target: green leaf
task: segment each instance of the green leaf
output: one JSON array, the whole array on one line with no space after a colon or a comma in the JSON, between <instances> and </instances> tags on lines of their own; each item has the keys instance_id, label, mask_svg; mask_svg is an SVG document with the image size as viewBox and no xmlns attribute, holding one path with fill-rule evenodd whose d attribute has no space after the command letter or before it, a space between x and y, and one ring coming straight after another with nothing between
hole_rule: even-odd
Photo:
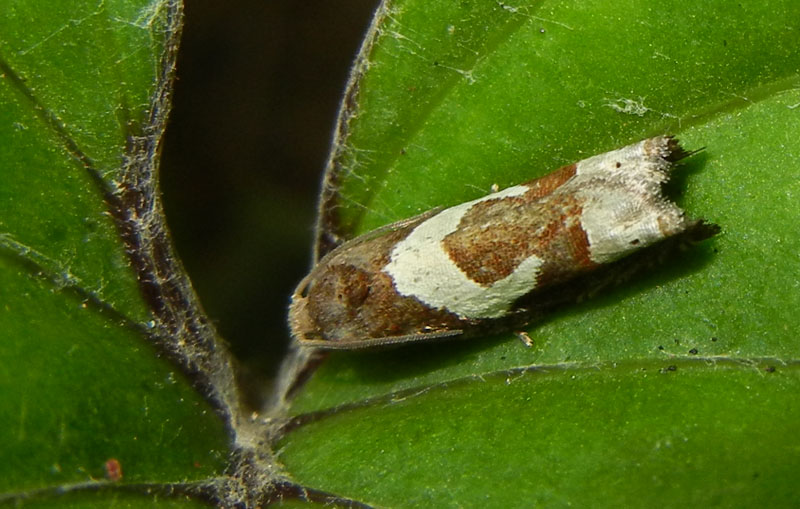
<instances>
[{"instance_id":1,"label":"green leaf","mask_svg":"<svg viewBox=\"0 0 800 509\"><path fill-rule=\"evenodd\" d=\"M46 509L50 508L63 509L105 509L110 507L119 508L174 509L188 509L209 508L208 504L194 500L167 498L161 495L149 494L126 493L118 491L101 491L94 492L68 493L58 497L41 500L27 501L23 507L38 509Z\"/></svg>"},{"instance_id":2,"label":"green leaf","mask_svg":"<svg viewBox=\"0 0 800 509\"><path fill-rule=\"evenodd\" d=\"M797 471L800 466L798 340L800 184L800 6L795 2L734 3L722 1L461 2L397 0L380 9L349 88L330 165L322 219L328 235L348 237L439 205L452 205L546 173L562 165L657 134L676 133L688 150L706 149L683 164L674 186L683 209L722 226L720 236L679 254L649 274L587 302L563 309L528 329L536 345L528 350L510 336L408 347L379 353L332 353L290 404L293 420L280 444L282 462L298 483L385 507L653 505L792 505L800 494Z\"/></svg>"},{"instance_id":3,"label":"green leaf","mask_svg":"<svg viewBox=\"0 0 800 509\"><path fill-rule=\"evenodd\" d=\"M48 504L154 506L159 496L124 489L133 485L180 483L212 478L224 469L230 440L222 420L184 374L151 345L158 332L156 320L142 294L111 207L137 143L158 128L151 119L171 64L165 56L174 45L181 11L176 2L135 0L44 2L6 1L0 23L0 303L0 502ZM105 481L107 460L120 462L123 477L118 482ZM98 493L71 493L82 488Z\"/></svg>"}]
</instances>

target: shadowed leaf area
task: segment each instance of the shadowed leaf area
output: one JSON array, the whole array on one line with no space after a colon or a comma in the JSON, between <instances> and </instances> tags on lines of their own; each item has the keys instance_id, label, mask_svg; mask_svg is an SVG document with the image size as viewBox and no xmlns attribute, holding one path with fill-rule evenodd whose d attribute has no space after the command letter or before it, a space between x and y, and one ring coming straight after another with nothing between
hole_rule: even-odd
<instances>
[{"instance_id":1,"label":"shadowed leaf area","mask_svg":"<svg viewBox=\"0 0 800 509\"><path fill-rule=\"evenodd\" d=\"M296 481L383 507L493 507L761 505L791 506L798 496L800 456L797 419L800 283L799 259L800 135L800 8L795 2L442 2L392 1L379 14L352 87L334 148L335 190L324 211L337 234L348 237L440 205L453 205L544 174L559 166L657 134L674 133L688 150L706 149L680 164L667 191L689 215L719 224L723 231L714 238L672 256L643 275L587 301L563 308L527 329L535 345L527 349L511 335L369 352L331 354L297 395L289 411L297 418L280 444L281 460Z\"/></svg>"}]
</instances>

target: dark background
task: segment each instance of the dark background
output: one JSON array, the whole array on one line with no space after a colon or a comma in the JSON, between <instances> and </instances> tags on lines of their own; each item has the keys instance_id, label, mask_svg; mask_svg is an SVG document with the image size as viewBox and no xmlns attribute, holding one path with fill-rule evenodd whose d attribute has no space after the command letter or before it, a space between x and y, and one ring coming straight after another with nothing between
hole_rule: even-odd
<instances>
[{"instance_id":1,"label":"dark background","mask_svg":"<svg viewBox=\"0 0 800 509\"><path fill-rule=\"evenodd\" d=\"M161 182L167 218L178 251L205 308L249 374L268 384L290 339L285 320L290 293L309 268L316 197L345 81L377 0L349 0L345 2L281 0L248 0L228 2L188 0L171 115L163 147Z\"/></svg>"}]
</instances>

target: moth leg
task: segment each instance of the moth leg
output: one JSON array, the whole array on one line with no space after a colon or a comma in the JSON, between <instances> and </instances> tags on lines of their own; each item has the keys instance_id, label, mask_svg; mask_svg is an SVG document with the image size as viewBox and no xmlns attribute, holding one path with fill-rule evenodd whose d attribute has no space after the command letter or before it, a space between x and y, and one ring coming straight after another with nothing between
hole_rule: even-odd
<instances>
[{"instance_id":1,"label":"moth leg","mask_svg":"<svg viewBox=\"0 0 800 509\"><path fill-rule=\"evenodd\" d=\"M525 347L530 348L534 346L534 341L527 332L523 331L517 331L513 333L517 336L517 337L522 343Z\"/></svg>"}]
</instances>

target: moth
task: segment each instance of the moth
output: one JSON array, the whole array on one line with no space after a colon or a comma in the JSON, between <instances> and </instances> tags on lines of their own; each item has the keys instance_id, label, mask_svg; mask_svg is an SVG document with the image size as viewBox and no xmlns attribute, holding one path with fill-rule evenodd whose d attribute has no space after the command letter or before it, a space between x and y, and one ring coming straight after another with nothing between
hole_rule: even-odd
<instances>
[{"instance_id":1,"label":"moth","mask_svg":"<svg viewBox=\"0 0 800 509\"><path fill-rule=\"evenodd\" d=\"M556 305L591 294L598 288L620 279L627 269L620 260L653 245L674 239L695 242L711 237L719 231L719 226L687 218L685 212L663 195L662 187L669 179L674 162L689 155L672 136L658 136L568 165L540 178L445 209L437 209L394 223L345 242L322 258L297 287L290 306L289 321L294 339L303 346L327 349L356 349L457 337L467 337L522 327Z\"/></svg>"}]
</instances>

